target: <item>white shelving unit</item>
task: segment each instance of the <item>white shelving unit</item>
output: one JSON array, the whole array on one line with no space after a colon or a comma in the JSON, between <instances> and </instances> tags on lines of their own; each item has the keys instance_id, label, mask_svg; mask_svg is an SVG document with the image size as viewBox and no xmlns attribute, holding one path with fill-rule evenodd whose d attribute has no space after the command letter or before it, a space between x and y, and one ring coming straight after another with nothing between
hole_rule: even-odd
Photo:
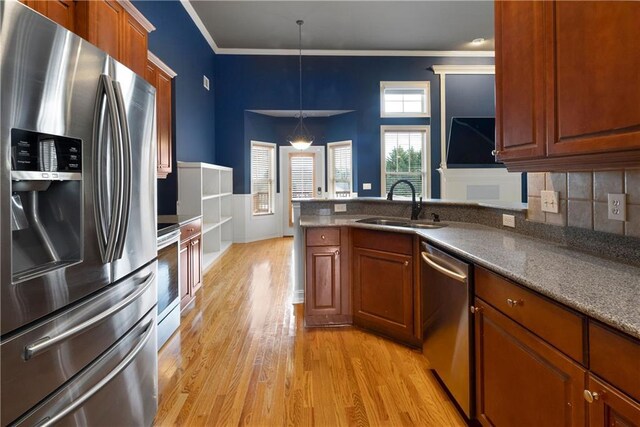
<instances>
[{"instance_id":1,"label":"white shelving unit","mask_svg":"<svg viewBox=\"0 0 640 427\"><path fill-rule=\"evenodd\" d=\"M233 239L232 199L233 185L233 168L204 163L194 162L178 162L178 214L193 214L202 215L202 265L203 271L207 270L219 256L231 246Z\"/></svg>"}]
</instances>

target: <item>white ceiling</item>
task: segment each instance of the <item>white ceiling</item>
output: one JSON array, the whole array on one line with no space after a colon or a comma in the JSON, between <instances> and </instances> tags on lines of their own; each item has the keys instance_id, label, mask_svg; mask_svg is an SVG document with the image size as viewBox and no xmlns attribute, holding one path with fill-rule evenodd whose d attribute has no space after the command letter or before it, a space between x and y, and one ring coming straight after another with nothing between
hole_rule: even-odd
<instances>
[{"instance_id":1,"label":"white ceiling","mask_svg":"<svg viewBox=\"0 0 640 427\"><path fill-rule=\"evenodd\" d=\"M298 29L295 21L303 18L303 46L304 50L393 51L489 51L494 50L493 1L330 1L218 1L190 0L193 8L220 50L249 49L298 49ZM480 37L489 40L480 46L471 45L471 40Z\"/></svg>"}]
</instances>

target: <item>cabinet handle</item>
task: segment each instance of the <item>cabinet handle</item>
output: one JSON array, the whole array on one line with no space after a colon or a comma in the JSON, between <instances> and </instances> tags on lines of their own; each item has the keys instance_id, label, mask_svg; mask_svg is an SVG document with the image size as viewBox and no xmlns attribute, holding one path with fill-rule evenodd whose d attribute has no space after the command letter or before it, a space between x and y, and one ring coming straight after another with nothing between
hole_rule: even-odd
<instances>
[{"instance_id":1,"label":"cabinet handle","mask_svg":"<svg viewBox=\"0 0 640 427\"><path fill-rule=\"evenodd\" d=\"M405 267L409 265L409 262L408 261L404 261L404 265Z\"/></svg>"},{"instance_id":2,"label":"cabinet handle","mask_svg":"<svg viewBox=\"0 0 640 427\"><path fill-rule=\"evenodd\" d=\"M495 157L496 156L501 153L500 152L499 150L492 150L491 154Z\"/></svg>"},{"instance_id":3,"label":"cabinet handle","mask_svg":"<svg viewBox=\"0 0 640 427\"><path fill-rule=\"evenodd\" d=\"M515 307L523 304L523 301L521 300L516 300L508 298L507 300L507 304L511 307Z\"/></svg>"},{"instance_id":4,"label":"cabinet handle","mask_svg":"<svg viewBox=\"0 0 640 427\"><path fill-rule=\"evenodd\" d=\"M325 240L325 235L321 235L321 239L324 240Z\"/></svg>"},{"instance_id":5,"label":"cabinet handle","mask_svg":"<svg viewBox=\"0 0 640 427\"><path fill-rule=\"evenodd\" d=\"M583 394L584 398L588 403L592 403L595 401L600 399L600 394L596 392L592 392L589 390L584 390Z\"/></svg>"},{"instance_id":6,"label":"cabinet handle","mask_svg":"<svg viewBox=\"0 0 640 427\"><path fill-rule=\"evenodd\" d=\"M340 251L338 249L335 253L336 256L339 256L340 255Z\"/></svg>"},{"instance_id":7,"label":"cabinet handle","mask_svg":"<svg viewBox=\"0 0 640 427\"><path fill-rule=\"evenodd\" d=\"M198 243L197 239L196 241L192 241L191 244L191 246L194 246L198 244Z\"/></svg>"},{"instance_id":8,"label":"cabinet handle","mask_svg":"<svg viewBox=\"0 0 640 427\"><path fill-rule=\"evenodd\" d=\"M189 232L193 232L194 230L194 228L188 228L187 231Z\"/></svg>"},{"instance_id":9,"label":"cabinet handle","mask_svg":"<svg viewBox=\"0 0 640 427\"><path fill-rule=\"evenodd\" d=\"M481 312L481 307L471 306L470 308L470 312L473 314L477 314Z\"/></svg>"}]
</instances>

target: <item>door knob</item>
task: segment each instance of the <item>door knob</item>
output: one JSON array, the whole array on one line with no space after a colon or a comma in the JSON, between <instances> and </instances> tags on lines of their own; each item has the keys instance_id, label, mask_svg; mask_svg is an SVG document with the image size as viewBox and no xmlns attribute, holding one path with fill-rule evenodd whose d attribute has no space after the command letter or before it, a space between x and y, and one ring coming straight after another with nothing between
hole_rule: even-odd
<instances>
[{"instance_id":1,"label":"door knob","mask_svg":"<svg viewBox=\"0 0 640 427\"><path fill-rule=\"evenodd\" d=\"M584 390L583 394L584 398L588 403L592 403L600 398L600 394L596 392L593 392L589 390Z\"/></svg>"}]
</instances>

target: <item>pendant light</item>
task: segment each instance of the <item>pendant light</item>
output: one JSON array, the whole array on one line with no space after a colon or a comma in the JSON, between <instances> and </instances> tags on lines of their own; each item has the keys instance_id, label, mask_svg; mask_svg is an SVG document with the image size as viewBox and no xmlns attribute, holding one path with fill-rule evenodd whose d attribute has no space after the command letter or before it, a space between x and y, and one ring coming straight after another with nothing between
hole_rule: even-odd
<instances>
[{"instance_id":1,"label":"pendant light","mask_svg":"<svg viewBox=\"0 0 640 427\"><path fill-rule=\"evenodd\" d=\"M313 138L310 134L303 121L302 98L303 91L302 90L302 26L304 22L303 20L295 21L299 27L299 120L292 134L289 138L289 143L295 148L299 150L307 149L313 142Z\"/></svg>"}]
</instances>

